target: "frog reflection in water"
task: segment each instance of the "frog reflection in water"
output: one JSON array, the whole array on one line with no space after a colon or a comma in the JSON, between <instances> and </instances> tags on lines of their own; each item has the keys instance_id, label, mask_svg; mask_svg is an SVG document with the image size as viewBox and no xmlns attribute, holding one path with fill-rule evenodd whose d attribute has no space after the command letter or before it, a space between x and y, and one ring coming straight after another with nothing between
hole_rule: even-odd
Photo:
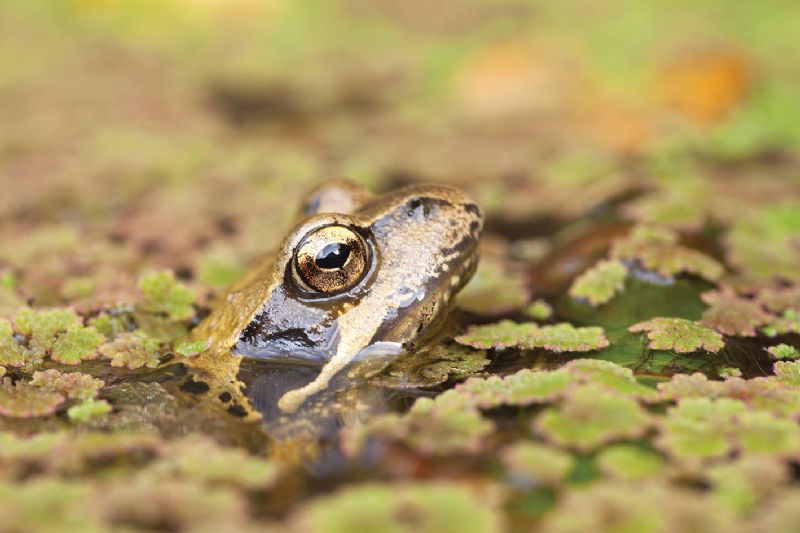
<instances>
[{"instance_id":1,"label":"frog reflection in water","mask_svg":"<svg viewBox=\"0 0 800 533\"><path fill-rule=\"evenodd\" d=\"M294 412L307 398L325 389L332 378L352 362L393 357L416 348L440 328L453 295L464 286L474 272L477 262L477 247L483 219L477 205L464 192L448 186L428 185L407 186L378 198L351 182L337 180L326 183L312 191L304 205L304 217L288 234L275 258L257 265L229 291L223 301L194 332L195 337L210 339L212 357L230 357L229 353L246 358L276 361L297 361L324 366L315 379L283 395L278 403L283 412Z\"/></svg>"}]
</instances>

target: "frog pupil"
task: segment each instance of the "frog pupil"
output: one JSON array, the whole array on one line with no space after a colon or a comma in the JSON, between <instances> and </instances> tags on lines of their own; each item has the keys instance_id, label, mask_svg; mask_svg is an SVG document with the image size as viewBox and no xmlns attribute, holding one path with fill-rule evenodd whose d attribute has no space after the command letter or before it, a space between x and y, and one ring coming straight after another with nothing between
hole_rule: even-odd
<instances>
[{"instance_id":1,"label":"frog pupil","mask_svg":"<svg viewBox=\"0 0 800 533\"><path fill-rule=\"evenodd\" d=\"M315 259L316 266L323 269L338 269L343 267L350 255L351 251L348 245L341 243L332 243L323 247L317 255Z\"/></svg>"}]
</instances>

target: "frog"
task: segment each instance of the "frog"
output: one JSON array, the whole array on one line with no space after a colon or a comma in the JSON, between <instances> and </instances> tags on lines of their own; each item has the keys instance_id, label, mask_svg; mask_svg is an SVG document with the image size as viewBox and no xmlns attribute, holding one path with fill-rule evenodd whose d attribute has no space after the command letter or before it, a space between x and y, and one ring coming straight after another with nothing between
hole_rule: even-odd
<instances>
[{"instance_id":1,"label":"frog","mask_svg":"<svg viewBox=\"0 0 800 533\"><path fill-rule=\"evenodd\" d=\"M302 201L299 219L286 235L277 252L256 262L248 272L224 294L217 305L193 332L195 338L207 339L206 366L217 366L237 358L322 366L317 376L304 385L284 393L277 404L283 412L293 413L306 399L325 389L333 377L354 362L370 360L388 360L417 349L440 331L456 295L475 273L484 218L478 205L465 191L448 185L412 184L378 195L351 181L339 179L326 181L311 190ZM201 357L191 362L190 366L203 366ZM237 384L234 375L229 372L228 385Z\"/></svg>"}]
</instances>

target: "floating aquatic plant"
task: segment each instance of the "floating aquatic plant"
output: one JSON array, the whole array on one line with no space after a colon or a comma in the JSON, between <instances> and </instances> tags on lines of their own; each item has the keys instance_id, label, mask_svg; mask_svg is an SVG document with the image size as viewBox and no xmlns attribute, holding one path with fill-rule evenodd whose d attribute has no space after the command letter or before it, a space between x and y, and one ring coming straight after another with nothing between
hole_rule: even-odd
<instances>
[{"instance_id":1,"label":"floating aquatic plant","mask_svg":"<svg viewBox=\"0 0 800 533\"><path fill-rule=\"evenodd\" d=\"M631 326L627 329L632 332L646 332L650 340L649 347L655 350L673 350L679 353L695 352L702 349L708 352L717 352L725 345L720 334L696 322L680 318L657 317Z\"/></svg>"},{"instance_id":2,"label":"floating aquatic plant","mask_svg":"<svg viewBox=\"0 0 800 533\"><path fill-rule=\"evenodd\" d=\"M601 472L607 476L614 478L632 480L646 479L657 475L663 471L664 461L660 455L643 447L630 444L618 444L603 448L597 455L595 460Z\"/></svg>"},{"instance_id":3,"label":"floating aquatic plant","mask_svg":"<svg viewBox=\"0 0 800 533\"><path fill-rule=\"evenodd\" d=\"M478 533L501 530L501 519L494 503L475 497L465 486L456 483L440 482L397 483L389 484L366 483L358 486L346 487L336 493L313 500L301 511L297 513L292 529L325 533L352 531L390 531L400 533L410 533L414 531Z\"/></svg>"},{"instance_id":4,"label":"floating aquatic plant","mask_svg":"<svg viewBox=\"0 0 800 533\"><path fill-rule=\"evenodd\" d=\"M69 399L84 400L92 399L96 397L99 390L105 385L102 380L94 378L90 375L77 372L73 372L63 373L55 369L49 369L47 370L34 372L30 383L42 389L60 393L66 395Z\"/></svg>"},{"instance_id":5,"label":"floating aquatic plant","mask_svg":"<svg viewBox=\"0 0 800 533\"><path fill-rule=\"evenodd\" d=\"M757 329L773 321L775 317L764 309L757 301L742 298L731 291L709 291L701 295L704 302L710 306L703 314L701 323L726 335L752 337L757 335Z\"/></svg>"},{"instance_id":6,"label":"floating aquatic plant","mask_svg":"<svg viewBox=\"0 0 800 533\"><path fill-rule=\"evenodd\" d=\"M111 365L117 367L126 367L130 369L135 369L143 367L154 368L159 364L159 343L142 332L137 331L119 334L113 341L102 345L99 350L102 356L111 360Z\"/></svg>"},{"instance_id":7,"label":"floating aquatic plant","mask_svg":"<svg viewBox=\"0 0 800 533\"><path fill-rule=\"evenodd\" d=\"M191 318L194 314L195 295L191 290L177 282L173 273L170 269L146 274L139 280L139 286L142 296L136 307L144 312L157 314L162 313L174 320L182 320Z\"/></svg>"},{"instance_id":8,"label":"floating aquatic plant","mask_svg":"<svg viewBox=\"0 0 800 533\"><path fill-rule=\"evenodd\" d=\"M570 297L585 300L592 306L596 306L606 303L612 299L614 295L622 290L627 276L627 268L619 261L602 260L575 279L569 290Z\"/></svg>"},{"instance_id":9,"label":"floating aquatic plant","mask_svg":"<svg viewBox=\"0 0 800 533\"><path fill-rule=\"evenodd\" d=\"M67 410L67 414L71 421L86 423L91 420L105 415L111 412L112 407L106 400L86 399L80 403L71 407Z\"/></svg>"},{"instance_id":10,"label":"floating aquatic plant","mask_svg":"<svg viewBox=\"0 0 800 533\"><path fill-rule=\"evenodd\" d=\"M523 310L523 314L537 320L546 320L550 319L553 313L552 306L546 301L542 299L537 299L527 305Z\"/></svg>"},{"instance_id":11,"label":"floating aquatic plant","mask_svg":"<svg viewBox=\"0 0 800 533\"><path fill-rule=\"evenodd\" d=\"M553 325L539 326L534 323L517 323L507 320L495 324L480 326L471 326L466 333L455 338L456 342L481 349L493 348L498 349L513 347L524 349L542 348L547 350L559 352L581 352L601 349L610 345L601 327L575 327L570 324L564 323Z\"/></svg>"},{"instance_id":12,"label":"floating aquatic plant","mask_svg":"<svg viewBox=\"0 0 800 533\"><path fill-rule=\"evenodd\" d=\"M13 384L9 378L4 378L0 388L0 414L16 418L29 418L53 414L56 410L65 400L64 396L58 393L39 388L29 383L19 381Z\"/></svg>"},{"instance_id":13,"label":"floating aquatic plant","mask_svg":"<svg viewBox=\"0 0 800 533\"><path fill-rule=\"evenodd\" d=\"M679 236L674 230L661 226L640 225L633 228L628 236L615 242L612 247L610 254L611 258L623 261L637 261L646 269L654 271L662 276L671 277L681 273L688 273L697 275L710 281L715 281L723 274L724 269L716 260L701 252L678 244Z\"/></svg>"},{"instance_id":14,"label":"floating aquatic plant","mask_svg":"<svg viewBox=\"0 0 800 533\"><path fill-rule=\"evenodd\" d=\"M501 460L508 476L514 484L520 484L527 488L538 486L557 486L563 483L575 466L576 460L569 452L534 442L526 441L519 441L504 449L501 453Z\"/></svg>"},{"instance_id":15,"label":"floating aquatic plant","mask_svg":"<svg viewBox=\"0 0 800 533\"><path fill-rule=\"evenodd\" d=\"M765 349L771 356L777 359L796 359L800 358L800 351L796 348L783 343L777 345L766 348Z\"/></svg>"},{"instance_id":16,"label":"floating aquatic plant","mask_svg":"<svg viewBox=\"0 0 800 533\"><path fill-rule=\"evenodd\" d=\"M581 451L589 451L605 443L620 439L641 437L650 426L651 418L634 400L592 385L585 385L574 390L559 406L546 409L534 420L533 428L551 442Z\"/></svg>"}]
</instances>

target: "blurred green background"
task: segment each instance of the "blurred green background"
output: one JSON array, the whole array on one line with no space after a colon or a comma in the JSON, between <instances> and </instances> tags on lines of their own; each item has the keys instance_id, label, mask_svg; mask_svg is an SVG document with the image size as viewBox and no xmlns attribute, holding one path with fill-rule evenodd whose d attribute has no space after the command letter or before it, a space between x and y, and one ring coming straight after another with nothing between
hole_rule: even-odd
<instances>
[{"instance_id":1,"label":"blurred green background","mask_svg":"<svg viewBox=\"0 0 800 533\"><path fill-rule=\"evenodd\" d=\"M92 0L3 0L0 6L0 237L6 243L0 257L22 294L40 303L98 304L125 298L142 265L169 266L185 277L220 287L236 277L247 262L277 243L295 212L297 199L312 182L332 176L348 176L380 190L411 181L456 182L473 192L488 212L491 229L514 236L537 235L601 207L646 191L653 202L628 209L633 220L660 218L691 229L714 217L724 225L752 203L771 202L798 192L793 166L800 138L799 55L794 53L800 6L792 1L521 1L424 1ZM710 196L719 204L707 214Z\"/></svg>"}]
</instances>

